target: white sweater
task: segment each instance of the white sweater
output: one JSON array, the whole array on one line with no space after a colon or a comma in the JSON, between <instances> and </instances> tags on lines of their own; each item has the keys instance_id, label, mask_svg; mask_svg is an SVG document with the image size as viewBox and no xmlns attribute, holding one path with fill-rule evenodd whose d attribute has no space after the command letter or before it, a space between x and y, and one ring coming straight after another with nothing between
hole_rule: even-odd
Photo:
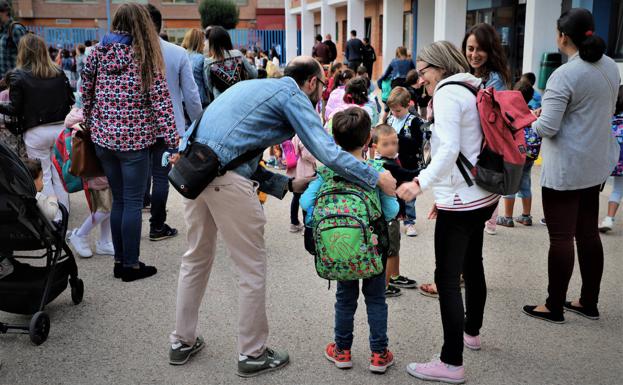
<instances>
[{"instance_id":1,"label":"white sweater","mask_svg":"<svg viewBox=\"0 0 623 385\"><path fill-rule=\"evenodd\" d=\"M459 152L466 156L472 164L476 164L481 148L483 137L475 97L467 88L459 85L449 85L439 89L442 84L449 81L466 82L477 87L481 85L481 80L468 73L459 73L440 81L435 90L433 101L434 123L431 127L432 133L431 143L432 153L432 160L428 167L420 173L418 178L420 186L423 191L432 189L435 196L435 202L446 207L453 206L459 201L464 205L482 200L493 195L476 185L468 186L456 165Z\"/></svg>"}]
</instances>

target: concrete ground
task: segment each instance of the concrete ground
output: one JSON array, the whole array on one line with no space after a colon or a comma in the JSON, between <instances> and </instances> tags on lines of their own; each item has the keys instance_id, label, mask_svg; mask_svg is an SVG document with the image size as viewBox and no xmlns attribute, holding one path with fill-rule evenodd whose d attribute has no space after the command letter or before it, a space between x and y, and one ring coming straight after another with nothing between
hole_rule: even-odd
<instances>
[{"instance_id":1,"label":"concrete ground","mask_svg":"<svg viewBox=\"0 0 623 385\"><path fill-rule=\"evenodd\" d=\"M168 365L168 334L174 326L176 287L180 258L185 249L185 227L180 196L173 192L169 204L169 224L180 229L181 236L160 243L147 240L148 215L144 214L142 261L158 266L159 272L154 278L132 283L124 283L112 277L112 258L99 256L77 261L86 287L84 303L73 306L68 290L46 309L52 320L49 340L41 346L33 346L25 335L0 335L0 384L287 384L417 384L421 382L405 373L408 362L427 360L440 351L442 334L437 300L425 297L413 290L405 290L401 297L389 298L389 337L396 364L383 376L371 374L367 369L368 348L365 306L362 299L357 313L353 351L354 369L341 372L323 357L323 348L332 338L334 289L327 290L327 282L316 276L311 257L304 251L302 235L288 233L290 196L283 202L270 197L265 208L268 221L266 232L268 250L268 315L271 327L269 345L289 351L292 360L288 368L251 379L236 377L237 292L235 271L221 243L201 311L199 329L206 339L206 348L184 366L176 367ZM600 302L601 319L593 322L568 312L566 325L554 325L527 317L521 311L522 305L542 303L547 295L547 228L538 224L531 227L499 228L497 235L485 237L484 256L489 292L482 335L483 349L479 352L465 351L466 379L472 384L623 384L623 302L622 298L623 244L623 226L618 223L612 232L602 237L606 257ZM433 244L434 222L424 219L432 203L430 193L417 200L419 236L402 240L402 273L421 282L431 281L434 269ZM72 228L87 215L83 194L72 194ZM569 289L569 298L577 298L580 288L580 277L577 265ZM540 193L536 191L533 214L536 221L542 217ZM0 312L1 321L24 321L28 318ZM601 195L601 215L605 213L608 188ZM538 174L532 179L537 185Z\"/></svg>"}]
</instances>

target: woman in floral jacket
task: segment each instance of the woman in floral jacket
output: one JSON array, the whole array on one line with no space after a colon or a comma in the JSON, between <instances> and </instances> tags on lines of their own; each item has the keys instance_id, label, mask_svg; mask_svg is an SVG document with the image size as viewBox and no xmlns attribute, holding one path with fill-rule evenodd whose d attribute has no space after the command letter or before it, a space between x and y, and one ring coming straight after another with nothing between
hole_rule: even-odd
<instances>
[{"instance_id":1,"label":"woman in floral jacket","mask_svg":"<svg viewBox=\"0 0 623 385\"><path fill-rule=\"evenodd\" d=\"M172 105L164 74L165 69L158 36L147 11L142 5L122 4L117 10L112 22L112 33L107 34L89 56L82 74L82 90L85 122L90 127L97 154L109 182L113 197L111 225L115 255L114 276L127 282L148 277L157 273L156 268L139 262L141 230L141 211L146 178L149 171L149 148L155 141L157 136L164 136L169 148L178 148L178 138L173 116Z\"/></svg>"}]
</instances>

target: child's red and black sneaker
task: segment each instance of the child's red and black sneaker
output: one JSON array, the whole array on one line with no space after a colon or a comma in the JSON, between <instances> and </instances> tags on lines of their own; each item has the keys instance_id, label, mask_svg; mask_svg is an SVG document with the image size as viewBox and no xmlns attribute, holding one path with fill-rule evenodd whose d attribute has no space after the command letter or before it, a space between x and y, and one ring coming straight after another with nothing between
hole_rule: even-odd
<instances>
[{"instance_id":1,"label":"child's red and black sneaker","mask_svg":"<svg viewBox=\"0 0 623 385\"><path fill-rule=\"evenodd\" d=\"M385 373L387 369L394 364L394 357L392 352L385 348L384 352L372 352L370 359L370 365L369 369L374 373L378 373L381 374Z\"/></svg>"},{"instance_id":2,"label":"child's red and black sneaker","mask_svg":"<svg viewBox=\"0 0 623 385\"><path fill-rule=\"evenodd\" d=\"M327 359L335 364L335 366L341 369L349 369L353 366L351 358L351 353L350 349L344 349L342 350L338 348L335 342L332 342L327 345L324 352Z\"/></svg>"}]
</instances>

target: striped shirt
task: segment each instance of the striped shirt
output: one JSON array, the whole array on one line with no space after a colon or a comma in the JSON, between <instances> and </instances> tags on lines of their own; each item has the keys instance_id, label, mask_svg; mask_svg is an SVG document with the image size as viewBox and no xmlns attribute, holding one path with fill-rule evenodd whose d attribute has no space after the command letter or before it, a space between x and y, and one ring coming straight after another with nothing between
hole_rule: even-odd
<instances>
[{"instance_id":1,"label":"striped shirt","mask_svg":"<svg viewBox=\"0 0 623 385\"><path fill-rule=\"evenodd\" d=\"M500 198L500 195L492 193L492 194L477 200L468 203L464 203L457 194L455 194L453 203L452 205L448 205L437 203L435 204L439 210L454 211L469 211L487 207L493 204L497 204Z\"/></svg>"}]
</instances>

